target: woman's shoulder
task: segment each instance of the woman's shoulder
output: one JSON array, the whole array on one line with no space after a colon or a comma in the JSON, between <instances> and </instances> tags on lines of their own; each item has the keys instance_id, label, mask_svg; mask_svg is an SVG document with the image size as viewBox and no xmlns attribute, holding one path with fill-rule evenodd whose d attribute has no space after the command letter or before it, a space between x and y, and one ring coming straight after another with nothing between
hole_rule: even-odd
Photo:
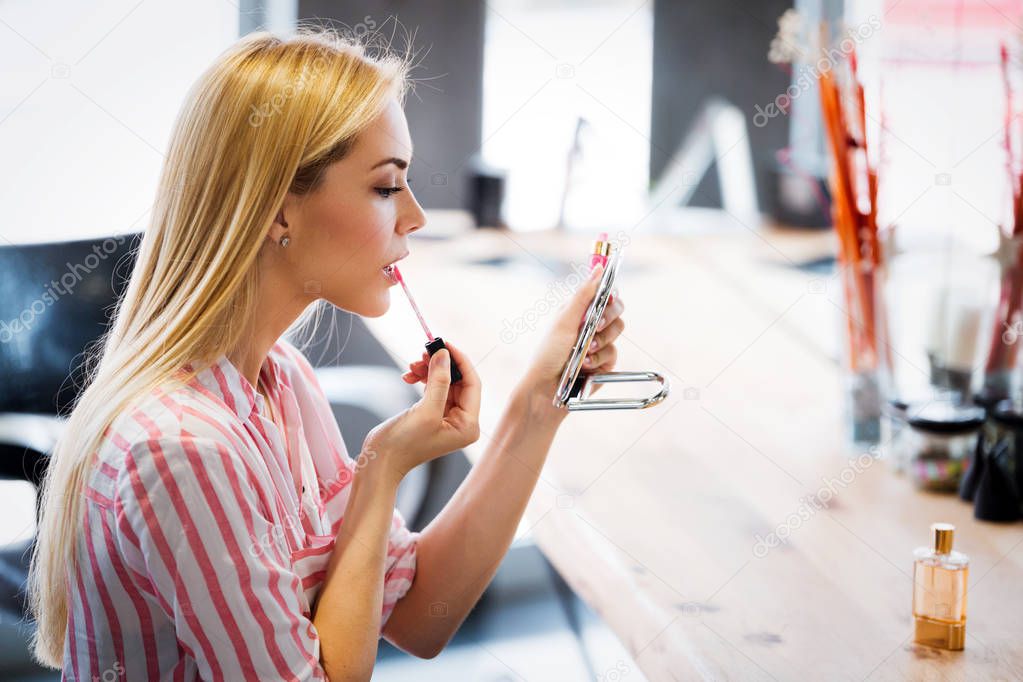
<instances>
[{"instance_id":1,"label":"woman's shoulder","mask_svg":"<svg viewBox=\"0 0 1023 682\"><path fill-rule=\"evenodd\" d=\"M217 441L229 446L238 445L236 436L243 422L248 403L243 401L244 391L222 372L223 364L218 361L209 369L199 371L188 380L175 375L154 388L117 414L111 423L101 444L114 451L124 451L137 443L154 440L196 439ZM279 339L271 349L270 354L277 369L293 384L316 381L312 367L301 352L287 340Z\"/></svg>"},{"instance_id":2,"label":"woman's shoulder","mask_svg":"<svg viewBox=\"0 0 1023 682\"><path fill-rule=\"evenodd\" d=\"M233 422L238 420L236 415L220 402L213 399L193 384L170 381L152 389L148 394L119 412L104 432L97 453L99 467L110 474L151 462L150 458L138 455L158 450L167 451L179 451L195 446L207 450L221 448L235 456L245 456L246 445L237 435Z\"/></svg>"},{"instance_id":3,"label":"woman's shoulder","mask_svg":"<svg viewBox=\"0 0 1023 682\"><path fill-rule=\"evenodd\" d=\"M238 417L221 398L207 390L197 380L185 381L174 377L153 388L145 395L118 413L111 424L113 432L126 437L130 436L136 439L182 436L193 434L212 437L230 432L230 423Z\"/></svg>"}]
</instances>

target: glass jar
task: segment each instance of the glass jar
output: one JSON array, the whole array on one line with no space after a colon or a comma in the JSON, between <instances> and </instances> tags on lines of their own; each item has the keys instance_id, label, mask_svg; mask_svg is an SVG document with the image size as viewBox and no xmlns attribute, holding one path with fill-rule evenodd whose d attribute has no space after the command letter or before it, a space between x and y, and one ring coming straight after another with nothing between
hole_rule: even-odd
<instances>
[{"instance_id":1,"label":"glass jar","mask_svg":"<svg viewBox=\"0 0 1023 682\"><path fill-rule=\"evenodd\" d=\"M907 410L907 428L903 432L904 450L907 470L917 488L934 492L956 492L969 457L974 450L985 418L985 411L979 407L941 402L925 404L916 408L910 406Z\"/></svg>"},{"instance_id":2,"label":"glass jar","mask_svg":"<svg viewBox=\"0 0 1023 682\"><path fill-rule=\"evenodd\" d=\"M903 442L904 434L907 425L906 418L907 403L897 400L890 400L885 405L882 411L881 426L881 436L878 448L880 458L887 461L897 473L904 471L906 466L906 448Z\"/></svg>"}]
</instances>

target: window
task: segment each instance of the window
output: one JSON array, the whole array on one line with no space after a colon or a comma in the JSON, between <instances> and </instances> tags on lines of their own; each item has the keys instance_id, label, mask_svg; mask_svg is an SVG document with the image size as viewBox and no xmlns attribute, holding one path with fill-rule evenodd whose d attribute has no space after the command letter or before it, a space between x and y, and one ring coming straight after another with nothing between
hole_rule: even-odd
<instances>
[{"instance_id":1,"label":"window","mask_svg":"<svg viewBox=\"0 0 1023 682\"><path fill-rule=\"evenodd\" d=\"M564 208L566 227L591 231L634 223L642 213L648 182L652 64L652 6L649 2L614 0L579 2L528 2L524 0L494 0L487 3L483 96L483 161L508 172L504 210L505 218L514 229L544 229L558 224L574 135L580 118L585 120L580 131L580 151L573 165L571 185Z\"/></svg>"}]
</instances>

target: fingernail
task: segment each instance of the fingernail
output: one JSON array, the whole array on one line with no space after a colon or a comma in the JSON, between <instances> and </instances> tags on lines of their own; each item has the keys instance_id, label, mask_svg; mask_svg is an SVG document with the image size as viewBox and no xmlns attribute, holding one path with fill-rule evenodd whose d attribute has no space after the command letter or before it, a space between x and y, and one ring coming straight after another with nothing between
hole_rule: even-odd
<instances>
[{"instance_id":1,"label":"fingernail","mask_svg":"<svg viewBox=\"0 0 1023 682\"><path fill-rule=\"evenodd\" d=\"M597 343L594 339L589 346L589 351L595 350L597 346Z\"/></svg>"},{"instance_id":2,"label":"fingernail","mask_svg":"<svg viewBox=\"0 0 1023 682\"><path fill-rule=\"evenodd\" d=\"M606 324L606 317L602 317L599 322L596 328L597 332L603 329Z\"/></svg>"}]
</instances>

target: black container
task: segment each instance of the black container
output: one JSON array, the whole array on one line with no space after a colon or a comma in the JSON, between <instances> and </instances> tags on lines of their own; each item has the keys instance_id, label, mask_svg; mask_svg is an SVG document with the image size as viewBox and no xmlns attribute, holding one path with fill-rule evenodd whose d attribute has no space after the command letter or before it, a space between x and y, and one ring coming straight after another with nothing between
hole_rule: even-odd
<instances>
[{"instance_id":1,"label":"black container","mask_svg":"<svg viewBox=\"0 0 1023 682\"><path fill-rule=\"evenodd\" d=\"M990 521L1009 522L1023 518L1023 500L1020 495L1023 490L1023 467L1020 460L1023 455L1023 406L1004 399L998 403L989 411L989 417L972 463L960 489L960 496L974 501L974 514L977 519Z\"/></svg>"},{"instance_id":2,"label":"black container","mask_svg":"<svg viewBox=\"0 0 1023 682\"><path fill-rule=\"evenodd\" d=\"M505 196L506 180L506 175L504 171L489 166L477 157L470 162L467 176L469 209L474 217L477 228L506 228L506 223L503 216L503 204Z\"/></svg>"}]
</instances>

